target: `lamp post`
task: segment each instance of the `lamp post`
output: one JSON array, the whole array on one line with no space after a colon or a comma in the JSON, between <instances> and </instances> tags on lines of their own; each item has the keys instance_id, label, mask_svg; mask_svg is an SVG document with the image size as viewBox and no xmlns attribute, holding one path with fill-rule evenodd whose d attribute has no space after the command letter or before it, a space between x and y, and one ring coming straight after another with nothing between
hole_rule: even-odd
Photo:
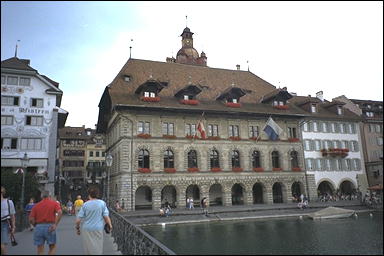
<instances>
[{"instance_id":1,"label":"lamp post","mask_svg":"<svg viewBox=\"0 0 384 256\"><path fill-rule=\"evenodd\" d=\"M108 167L107 182L107 200L109 206L110 203L110 167L112 166L113 158L111 154L109 153L108 153L105 158L107 167Z\"/></svg>"},{"instance_id":2,"label":"lamp post","mask_svg":"<svg viewBox=\"0 0 384 256\"><path fill-rule=\"evenodd\" d=\"M19 159L21 160L22 167L25 169L21 169L22 173L22 187L20 203L20 208L22 212L24 208L24 206L23 208L24 203L25 179L25 175L27 164L29 161L29 159L27 153L24 153L24 154L23 158Z\"/></svg>"}]
</instances>

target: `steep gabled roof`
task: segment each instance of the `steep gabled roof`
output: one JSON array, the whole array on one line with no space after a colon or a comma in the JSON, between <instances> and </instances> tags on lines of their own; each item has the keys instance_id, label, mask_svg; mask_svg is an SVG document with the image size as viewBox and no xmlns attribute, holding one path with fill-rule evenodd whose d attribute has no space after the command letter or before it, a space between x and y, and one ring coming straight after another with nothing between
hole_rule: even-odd
<instances>
[{"instance_id":1,"label":"steep gabled roof","mask_svg":"<svg viewBox=\"0 0 384 256\"><path fill-rule=\"evenodd\" d=\"M29 60L25 59L20 59L16 57L12 57L3 61L1 61L1 68L5 68L21 70L33 71L37 72L38 71L29 66Z\"/></svg>"}]
</instances>

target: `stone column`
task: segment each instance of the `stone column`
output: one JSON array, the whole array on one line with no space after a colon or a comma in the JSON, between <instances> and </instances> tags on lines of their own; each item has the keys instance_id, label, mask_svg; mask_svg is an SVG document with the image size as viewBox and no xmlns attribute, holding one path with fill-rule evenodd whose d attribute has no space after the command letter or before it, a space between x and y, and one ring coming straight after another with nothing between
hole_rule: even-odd
<instances>
[{"instance_id":1,"label":"stone column","mask_svg":"<svg viewBox=\"0 0 384 256\"><path fill-rule=\"evenodd\" d=\"M244 201L245 205L253 205L253 194L252 189L247 188L247 189L244 196L245 196L245 200Z\"/></svg>"},{"instance_id":2,"label":"stone column","mask_svg":"<svg viewBox=\"0 0 384 256\"><path fill-rule=\"evenodd\" d=\"M223 205L226 206L232 206L232 195L231 188L224 187L223 196Z\"/></svg>"},{"instance_id":3,"label":"stone column","mask_svg":"<svg viewBox=\"0 0 384 256\"><path fill-rule=\"evenodd\" d=\"M156 210L160 208L161 206L161 188L154 188L152 192L152 206L154 210Z\"/></svg>"},{"instance_id":4,"label":"stone column","mask_svg":"<svg viewBox=\"0 0 384 256\"><path fill-rule=\"evenodd\" d=\"M268 204L273 204L273 196L272 185L268 184L266 186L266 197L267 199L265 203Z\"/></svg>"}]
</instances>

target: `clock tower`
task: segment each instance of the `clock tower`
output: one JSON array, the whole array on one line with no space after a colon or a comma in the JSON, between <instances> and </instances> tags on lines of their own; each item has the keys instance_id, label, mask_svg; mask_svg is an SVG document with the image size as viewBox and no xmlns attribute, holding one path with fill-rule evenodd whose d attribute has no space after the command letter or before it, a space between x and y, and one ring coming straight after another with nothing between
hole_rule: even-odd
<instances>
[{"instance_id":1,"label":"clock tower","mask_svg":"<svg viewBox=\"0 0 384 256\"><path fill-rule=\"evenodd\" d=\"M203 51L200 57L199 54L193 46L193 34L188 27L185 27L185 28L180 36L182 37L182 48L177 52L176 59L171 58L167 58L167 62L174 62L184 64L190 64L194 65L207 66L207 58L204 52Z\"/></svg>"}]
</instances>

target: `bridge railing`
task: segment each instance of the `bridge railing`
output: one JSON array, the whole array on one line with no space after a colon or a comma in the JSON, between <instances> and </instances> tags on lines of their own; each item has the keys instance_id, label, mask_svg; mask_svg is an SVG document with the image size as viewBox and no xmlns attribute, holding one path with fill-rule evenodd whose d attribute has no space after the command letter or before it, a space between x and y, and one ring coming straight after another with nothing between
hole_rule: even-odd
<instances>
[{"instance_id":1,"label":"bridge railing","mask_svg":"<svg viewBox=\"0 0 384 256\"><path fill-rule=\"evenodd\" d=\"M115 210L110 209L110 217L113 225L112 234L114 241L117 245L120 252L124 255L176 255L175 253L160 242L154 238L142 229L123 217L123 216L114 211Z\"/></svg>"}]
</instances>

